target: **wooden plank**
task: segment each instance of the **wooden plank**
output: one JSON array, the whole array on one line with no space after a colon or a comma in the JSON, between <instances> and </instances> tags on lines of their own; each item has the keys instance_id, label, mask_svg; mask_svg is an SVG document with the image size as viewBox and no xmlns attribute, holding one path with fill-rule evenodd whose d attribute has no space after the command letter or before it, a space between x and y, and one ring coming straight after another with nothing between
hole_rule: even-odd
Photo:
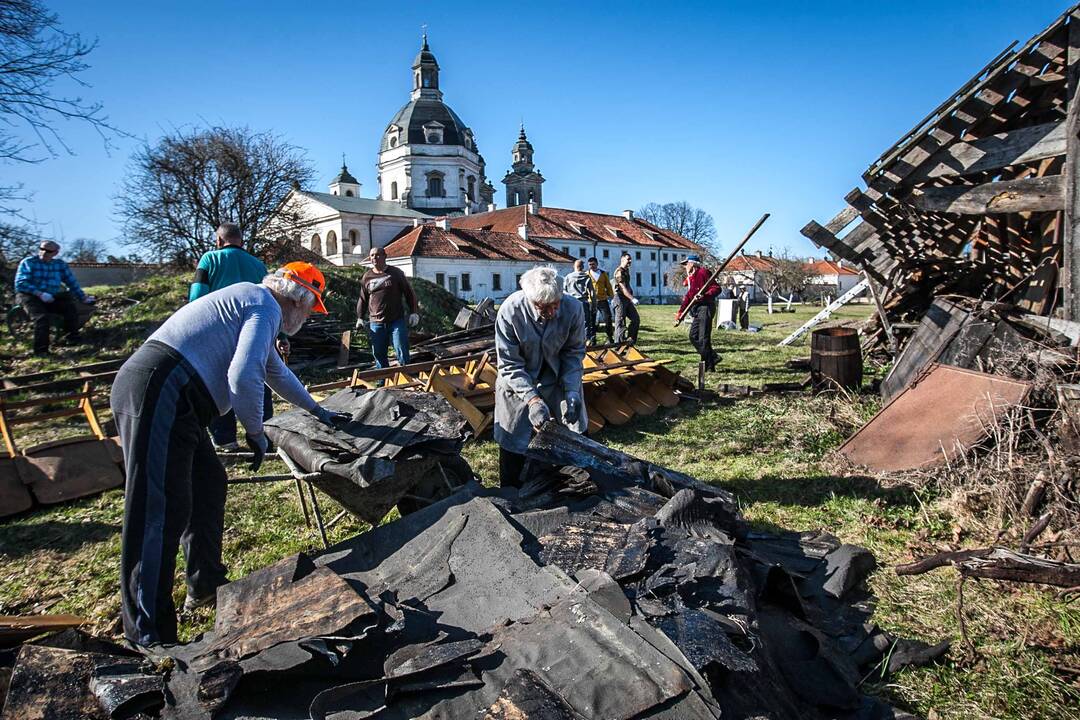
<instances>
[{"instance_id":1,"label":"wooden plank","mask_svg":"<svg viewBox=\"0 0 1080 720\"><path fill-rule=\"evenodd\" d=\"M1065 176L1050 176L988 183L974 186L955 186L936 188L928 188L913 194L914 206L923 211L978 215L997 213L1011 213L1062 210L1065 204Z\"/></svg>"},{"instance_id":2,"label":"wooden plank","mask_svg":"<svg viewBox=\"0 0 1080 720\"><path fill-rule=\"evenodd\" d=\"M1080 98L1076 98L1080 82L1080 11L1073 10L1069 19L1067 50L1067 78L1066 163L1064 174L1066 181L1063 242L1064 250L1064 265L1059 281L1064 291L1064 310L1067 320L1080 320L1080 243L1080 164L1080 142L1077 137L1080 132Z\"/></svg>"},{"instance_id":3,"label":"wooden plank","mask_svg":"<svg viewBox=\"0 0 1080 720\"><path fill-rule=\"evenodd\" d=\"M1065 122L1052 122L993 135L968 142L958 142L944 147L904 180L904 185L913 185L934 178L962 176L1001 169L1008 166L1035 162L1046 158L1064 155L1066 150Z\"/></svg>"},{"instance_id":4,"label":"wooden plank","mask_svg":"<svg viewBox=\"0 0 1080 720\"><path fill-rule=\"evenodd\" d=\"M970 318L970 313L959 306L939 297L931 306L924 315L914 334L903 349L887 377L882 381L881 388L882 397L887 400L898 394L929 364L935 362L955 336Z\"/></svg>"}]
</instances>

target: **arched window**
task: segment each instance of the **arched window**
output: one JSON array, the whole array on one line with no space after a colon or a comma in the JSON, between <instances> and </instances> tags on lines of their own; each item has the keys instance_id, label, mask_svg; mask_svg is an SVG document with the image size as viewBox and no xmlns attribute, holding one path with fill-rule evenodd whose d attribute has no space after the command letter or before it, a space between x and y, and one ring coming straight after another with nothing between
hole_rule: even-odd
<instances>
[{"instance_id":1,"label":"arched window","mask_svg":"<svg viewBox=\"0 0 1080 720\"><path fill-rule=\"evenodd\" d=\"M469 201L476 201L475 190L475 177L469 176L467 179L467 193Z\"/></svg>"},{"instance_id":2,"label":"arched window","mask_svg":"<svg viewBox=\"0 0 1080 720\"><path fill-rule=\"evenodd\" d=\"M445 190L443 182L444 175L440 172L435 171L427 174L427 197L445 197Z\"/></svg>"},{"instance_id":3,"label":"arched window","mask_svg":"<svg viewBox=\"0 0 1080 720\"><path fill-rule=\"evenodd\" d=\"M310 248L312 251L321 255L322 253L322 244L320 236L316 232L312 237L310 241Z\"/></svg>"},{"instance_id":4,"label":"arched window","mask_svg":"<svg viewBox=\"0 0 1080 720\"><path fill-rule=\"evenodd\" d=\"M348 197L354 197L354 192L351 190L346 190L345 195Z\"/></svg>"},{"instance_id":5,"label":"arched window","mask_svg":"<svg viewBox=\"0 0 1080 720\"><path fill-rule=\"evenodd\" d=\"M342 249L344 253L350 252L357 247L357 231L353 229L348 231L348 238L346 242L347 244Z\"/></svg>"},{"instance_id":6,"label":"arched window","mask_svg":"<svg viewBox=\"0 0 1080 720\"><path fill-rule=\"evenodd\" d=\"M391 200L398 200L398 185L396 181L391 182L390 197Z\"/></svg>"},{"instance_id":7,"label":"arched window","mask_svg":"<svg viewBox=\"0 0 1080 720\"><path fill-rule=\"evenodd\" d=\"M396 136L392 136L389 141L389 146L392 148L396 147L398 141Z\"/></svg>"},{"instance_id":8,"label":"arched window","mask_svg":"<svg viewBox=\"0 0 1080 720\"><path fill-rule=\"evenodd\" d=\"M328 256L337 254L338 250L337 245L337 237L335 232L332 230L327 233L326 242L326 253Z\"/></svg>"}]
</instances>

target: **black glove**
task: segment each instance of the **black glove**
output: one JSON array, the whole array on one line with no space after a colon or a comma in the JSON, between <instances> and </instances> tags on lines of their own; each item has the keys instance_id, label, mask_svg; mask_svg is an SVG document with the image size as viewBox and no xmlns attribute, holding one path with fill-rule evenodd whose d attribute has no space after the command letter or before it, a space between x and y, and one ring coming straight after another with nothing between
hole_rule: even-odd
<instances>
[{"instance_id":1,"label":"black glove","mask_svg":"<svg viewBox=\"0 0 1080 720\"><path fill-rule=\"evenodd\" d=\"M566 407L564 414L564 421L566 425L576 424L580 417L581 409L581 400L580 395L576 392L568 392L565 399Z\"/></svg>"},{"instance_id":2,"label":"black glove","mask_svg":"<svg viewBox=\"0 0 1080 720\"><path fill-rule=\"evenodd\" d=\"M310 411L313 416L317 418L320 422L332 429L336 429L340 425L346 424L352 421L352 416L348 413L330 411L317 404L316 407Z\"/></svg>"},{"instance_id":3,"label":"black glove","mask_svg":"<svg viewBox=\"0 0 1080 720\"><path fill-rule=\"evenodd\" d=\"M249 469L254 472L259 469L264 459L268 445L268 440L264 433L260 433L256 435L246 435L246 442L254 457L252 461L249 465Z\"/></svg>"},{"instance_id":4,"label":"black glove","mask_svg":"<svg viewBox=\"0 0 1080 720\"><path fill-rule=\"evenodd\" d=\"M541 400L534 402L528 402L528 416L530 423L535 429L539 429L548 421L552 419L550 411L545 402Z\"/></svg>"}]
</instances>

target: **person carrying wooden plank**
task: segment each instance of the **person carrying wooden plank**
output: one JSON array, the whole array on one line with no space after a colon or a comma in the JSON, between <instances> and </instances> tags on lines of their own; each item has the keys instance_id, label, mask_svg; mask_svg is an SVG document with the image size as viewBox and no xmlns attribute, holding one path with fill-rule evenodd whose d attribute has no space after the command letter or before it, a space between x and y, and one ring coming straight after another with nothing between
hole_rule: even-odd
<instances>
[{"instance_id":1,"label":"person carrying wooden plank","mask_svg":"<svg viewBox=\"0 0 1080 720\"><path fill-rule=\"evenodd\" d=\"M245 430L247 444L253 453L252 471L259 468L269 444L263 431L263 386L268 383L280 396L332 427L349 416L328 411L317 403L273 349L277 333L295 334L312 312L326 313L322 298L326 283L321 272L309 263L293 261L257 284L241 282L208 294L179 309L120 367L109 398L123 450L126 480L121 559L121 607L125 638L141 646L177 642L177 625L172 590L177 550L182 545L186 561L187 609L214 602L217 588L228 580L221 556L227 476L205 429L212 419L233 409Z\"/></svg>"},{"instance_id":2,"label":"person carrying wooden plank","mask_svg":"<svg viewBox=\"0 0 1080 720\"><path fill-rule=\"evenodd\" d=\"M585 333L584 310L580 302L562 293L557 272L551 267L536 267L523 274L520 283L522 289L511 294L499 307L495 329L497 365L498 369L495 390L494 437L500 448L499 473L501 486L521 486L527 446L534 432L555 417L574 432L584 433L589 426L582 394L583 363L585 355Z\"/></svg>"},{"instance_id":3,"label":"person carrying wooden plank","mask_svg":"<svg viewBox=\"0 0 1080 720\"><path fill-rule=\"evenodd\" d=\"M715 351L711 342L716 299L721 291L720 285L711 277L711 273L702 265L700 257L696 254L689 254L683 263L686 270L687 291L684 296L677 315L681 320L688 316L692 318L689 333L689 339L699 354L706 371L714 372L720 357Z\"/></svg>"}]
</instances>

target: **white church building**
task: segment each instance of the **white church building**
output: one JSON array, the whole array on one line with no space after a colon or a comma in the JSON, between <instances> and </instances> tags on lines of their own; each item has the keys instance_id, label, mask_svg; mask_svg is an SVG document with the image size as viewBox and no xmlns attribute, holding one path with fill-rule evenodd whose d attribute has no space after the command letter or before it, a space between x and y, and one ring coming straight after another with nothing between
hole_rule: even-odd
<instances>
[{"instance_id":1,"label":"white church building","mask_svg":"<svg viewBox=\"0 0 1080 720\"><path fill-rule=\"evenodd\" d=\"M622 252L629 252L634 262L632 277L636 293L648 303L670 300L664 277L674 264L702 248L685 238L634 217L631 210L615 215L544 207L542 199L543 176L533 162L534 149L522 126L511 150L512 165L503 178L507 209L496 210L494 193L472 131L444 101L440 83L440 68L425 36L412 66L410 100L395 114L383 132L377 160L378 198L362 198L360 182L348 172L345 162L325 193L294 187L278 210L294 240L338 266L363 263L371 247L386 247L389 260L411 276L424 277L469 300L504 297L517 288L516 278L536 264L550 264L567 273L575 260L596 256L602 268L612 273Z\"/></svg>"}]
</instances>

